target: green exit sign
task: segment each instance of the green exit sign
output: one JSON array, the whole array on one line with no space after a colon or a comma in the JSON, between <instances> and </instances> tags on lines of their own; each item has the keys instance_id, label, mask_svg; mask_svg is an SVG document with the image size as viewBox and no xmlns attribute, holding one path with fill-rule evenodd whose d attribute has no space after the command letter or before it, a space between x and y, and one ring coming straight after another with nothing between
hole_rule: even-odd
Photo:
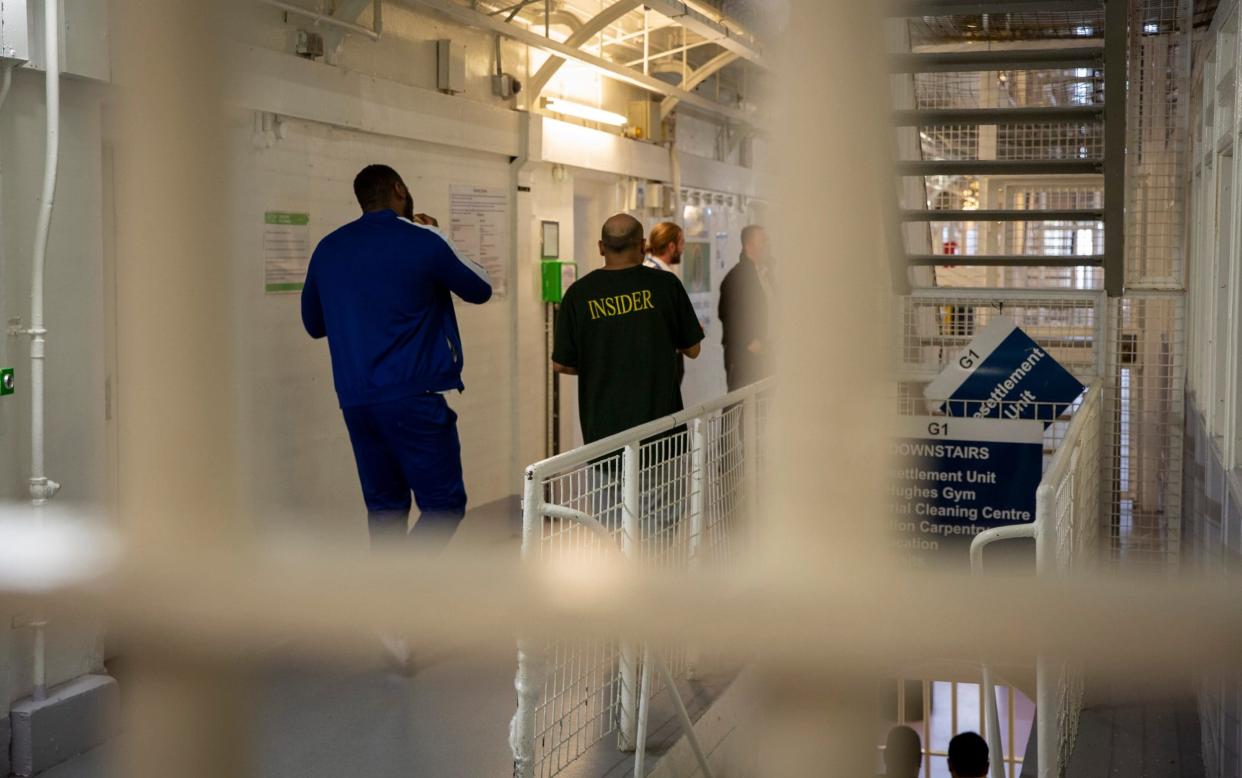
<instances>
[{"instance_id":1,"label":"green exit sign","mask_svg":"<svg viewBox=\"0 0 1242 778\"><path fill-rule=\"evenodd\" d=\"M14 370L11 368L0 369L0 396L5 396L14 394L15 386Z\"/></svg>"}]
</instances>

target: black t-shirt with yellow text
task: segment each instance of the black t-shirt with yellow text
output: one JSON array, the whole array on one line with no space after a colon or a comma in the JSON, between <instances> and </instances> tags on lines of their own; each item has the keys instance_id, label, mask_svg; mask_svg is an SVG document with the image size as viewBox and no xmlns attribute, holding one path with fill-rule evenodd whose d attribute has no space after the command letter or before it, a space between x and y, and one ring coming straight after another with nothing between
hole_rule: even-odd
<instances>
[{"instance_id":1,"label":"black t-shirt with yellow text","mask_svg":"<svg viewBox=\"0 0 1242 778\"><path fill-rule=\"evenodd\" d=\"M678 350L691 348L705 337L691 303L679 279L674 274L640 265L619 270L597 269L572 284L563 297L556 324L553 361L578 371L579 410L584 440L589 443L683 409L677 372Z\"/></svg>"}]
</instances>

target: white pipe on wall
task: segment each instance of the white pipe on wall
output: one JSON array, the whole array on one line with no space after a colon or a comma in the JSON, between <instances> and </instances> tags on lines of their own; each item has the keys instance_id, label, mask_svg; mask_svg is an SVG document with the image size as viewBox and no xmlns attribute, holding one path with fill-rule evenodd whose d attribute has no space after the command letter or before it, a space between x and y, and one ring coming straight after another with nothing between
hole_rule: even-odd
<instances>
[{"instance_id":1,"label":"white pipe on wall","mask_svg":"<svg viewBox=\"0 0 1242 778\"><path fill-rule=\"evenodd\" d=\"M59 489L59 484L47 478L45 471L45 446L44 369L45 359L44 290L46 255L56 188L59 159L60 65L60 39L59 0L44 0L46 98L46 148L43 187L34 246L31 294L31 324L27 333L31 338L31 465L30 494L34 507L45 505ZM32 625L34 629L33 670L34 699L39 700L46 698L46 678L45 621L37 618Z\"/></svg>"}]
</instances>

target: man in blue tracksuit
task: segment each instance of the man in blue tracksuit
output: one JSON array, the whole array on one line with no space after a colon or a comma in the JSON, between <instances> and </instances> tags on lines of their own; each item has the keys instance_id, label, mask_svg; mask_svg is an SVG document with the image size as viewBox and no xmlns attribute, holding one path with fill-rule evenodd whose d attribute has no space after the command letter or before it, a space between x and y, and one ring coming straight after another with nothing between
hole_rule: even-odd
<instances>
[{"instance_id":1,"label":"man in blue tracksuit","mask_svg":"<svg viewBox=\"0 0 1242 778\"><path fill-rule=\"evenodd\" d=\"M429 216L413 213L412 198L401 177L390 167L372 164L358 173L353 186L364 215L323 238L312 255L301 299L303 324L312 338L328 338L335 387L356 458L372 541L406 535L412 491L421 515L410 534L425 547L445 544L463 518L466 503L456 419L443 394L462 389L463 351L451 294L475 304L485 303L493 292L485 269L458 253Z\"/></svg>"}]
</instances>

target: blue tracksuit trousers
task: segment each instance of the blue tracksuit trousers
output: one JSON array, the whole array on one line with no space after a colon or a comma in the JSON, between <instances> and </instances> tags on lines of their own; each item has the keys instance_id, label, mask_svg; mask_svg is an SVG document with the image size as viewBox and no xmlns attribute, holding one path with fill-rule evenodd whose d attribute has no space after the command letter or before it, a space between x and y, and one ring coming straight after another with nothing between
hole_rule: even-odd
<instances>
[{"instance_id":1,"label":"blue tracksuit trousers","mask_svg":"<svg viewBox=\"0 0 1242 778\"><path fill-rule=\"evenodd\" d=\"M367 512L372 542L405 535L411 506L411 491L420 511L420 517L409 534L423 549L432 550L448 542L464 515L467 499L462 473L460 444L456 426L457 416L441 394L424 394L389 402L342 409L354 452Z\"/></svg>"}]
</instances>

